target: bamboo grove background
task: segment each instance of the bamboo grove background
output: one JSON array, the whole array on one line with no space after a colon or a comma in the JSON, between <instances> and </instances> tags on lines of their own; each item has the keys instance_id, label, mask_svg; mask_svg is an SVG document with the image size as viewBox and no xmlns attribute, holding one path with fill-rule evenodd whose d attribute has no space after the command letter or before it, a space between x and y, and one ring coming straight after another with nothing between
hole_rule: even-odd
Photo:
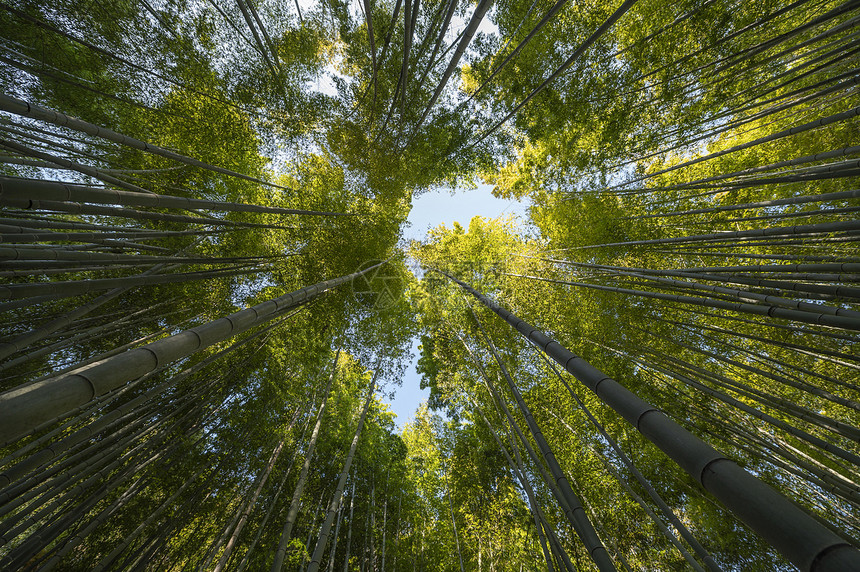
<instances>
[{"instance_id":1,"label":"bamboo grove background","mask_svg":"<svg viewBox=\"0 0 860 572\"><path fill-rule=\"evenodd\" d=\"M7 570L737 570L850 570L860 554L860 473L858 177L858 1L629 0L620 2L414 0L304 3L207 0L0 2L0 446L0 568ZM586 389L591 365L652 406L655 415L705 442L800 508L790 520L773 512L753 523L703 485L708 467L683 470L657 447L648 426L609 406L605 392ZM528 222L476 219L407 243L401 233L413 198L428 190L488 181L497 196L528 202ZM419 370L431 399L400 432L383 398L400 382L414 337L421 339ZM553 363L560 344L582 358ZM773 532L797 521L796 539Z\"/></svg>"}]
</instances>

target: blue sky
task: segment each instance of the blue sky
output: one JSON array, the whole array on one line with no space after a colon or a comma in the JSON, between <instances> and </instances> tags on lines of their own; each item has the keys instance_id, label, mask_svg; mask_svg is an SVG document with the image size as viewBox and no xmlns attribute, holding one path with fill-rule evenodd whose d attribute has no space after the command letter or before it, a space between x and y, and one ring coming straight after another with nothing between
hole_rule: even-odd
<instances>
[{"instance_id":1,"label":"blue sky","mask_svg":"<svg viewBox=\"0 0 860 572\"><path fill-rule=\"evenodd\" d=\"M443 189L438 191L425 193L414 200L408 219L411 225L404 232L405 239L422 240L429 229L444 224L450 228L455 221L466 227L473 216L492 218L513 214L525 220L525 205L516 201L503 200L492 197L490 185L480 185L477 189L461 190L452 195L448 190ZM418 340L413 340L414 358L404 377L402 386L397 389L394 399L390 403L391 409L397 416L395 422L399 428L412 419L419 404L429 396L429 390L419 390L420 377L415 369L418 356Z\"/></svg>"}]
</instances>

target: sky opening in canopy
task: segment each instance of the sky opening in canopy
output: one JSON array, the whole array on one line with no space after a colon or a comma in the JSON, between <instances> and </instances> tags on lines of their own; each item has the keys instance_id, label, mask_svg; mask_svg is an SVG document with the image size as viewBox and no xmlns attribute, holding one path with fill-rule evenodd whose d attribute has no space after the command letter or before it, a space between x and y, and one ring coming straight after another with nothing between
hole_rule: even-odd
<instances>
[{"instance_id":1,"label":"sky opening in canopy","mask_svg":"<svg viewBox=\"0 0 860 572\"><path fill-rule=\"evenodd\" d=\"M425 193L414 199L404 233L404 240L424 240L429 230L443 224L450 229L455 221L466 229L473 217L495 218L513 215L523 225L526 219L526 205L520 201L501 199L492 195L492 186L482 184L473 189L460 189L452 193L446 189ZM412 343L412 359L404 376L401 386L397 388L393 398L389 404L396 417L395 422L400 430L407 423L414 419L414 414L420 403L426 400L429 394L429 389L420 390L421 375L417 372L418 348L419 341L416 337Z\"/></svg>"}]
</instances>

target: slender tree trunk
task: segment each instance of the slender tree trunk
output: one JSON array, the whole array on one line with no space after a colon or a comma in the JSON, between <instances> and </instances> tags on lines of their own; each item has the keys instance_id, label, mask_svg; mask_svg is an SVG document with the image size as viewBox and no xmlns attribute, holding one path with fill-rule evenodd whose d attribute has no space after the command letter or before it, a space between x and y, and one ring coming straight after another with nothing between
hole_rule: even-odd
<instances>
[{"instance_id":1,"label":"slender tree trunk","mask_svg":"<svg viewBox=\"0 0 860 572\"><path fill-rule=\"evenodd\" d=\"M367 572L368 553L369 547L369 541L371 533L371 520L372 510L368 510L366 513L365 518L363 534L363 545L361 549L361 558L359 564L359 572Z\"/></svg>"},{"instance_id":2,"label":"slender tree trunk","mask_svg":"<svg viewBox=\"0 0 860 572\"><path fill-rule=\"evenodd\" d=\"M121 134L71 117L54 110L49 109L4 95L0 95L0 110L26 117L30 117L62 127L71 129L154 154L190 165L254 182L287 190L283 187L252 177L209 164Z\"/></svg>"},{"instance_id":3,"label":"slender tree trunk","mask_svg":"<svg viewBox=\"0 0 860 572\"><path fill-rule=\"evenodd\" d=\"M316 528L317 519L321 512L322 514L324 493L322 493L314 509L312 523L308 530L308 535L306 541L303 555L299 570L302 572L306 569L307 557L310 552L311 541L313 537L313 534Z\"/></svg>"},{"instance_id":4,"label":"slender tree trunk","mask_svg":"<svg viewBox=\"0 0 860 572\"><path fill-rule=\"evenodd\" d=\"M578 282L551 279L525 275L513 274L505 274L515 277L581 287L618 293L672 301L706 307L718 308L757 315L778 317L806 323L823 324L848 330L860 330L860 320L849 316L834 315L825 313L817 314L803 310L797 310L769 305L727 301L725 300L664 293L625 288L614 287Z\"/></svg>"},{"instance_id":5,"label":"slender tree trunk","mask_svg":"<svg viewBox=\"0 0 860 572\"><path fill-rule=\"evenodd\" d=\"M351 498L350 502L349 523L347 537L347 541L345 549L343 572L348 572L349 568L350 552L352 536L352 526L353 522L354 506L356 484L354 481L353 484Z\"/></svg>"},{"instance_id":6,"label":"slender tree trunk","mask_svg":"<svg viewBox=\"0 0 860 572\"><path fill-rule=\"evenodd\" d=\"M236 270L220 270L158 275L149 275L143 274L129 277L50 282L39 282L6 286L0 286L0 299L14 300L47 295L55 296L59 298L74 297L98 290L121 289L125 291L132 287L141 286L148 286L172 283L184 283L199 280L204 280L252 274L264 271L264 268L243 268Z\"/></svg>"},{"instance_id":7,"label":"slender tree trunk","mask_svg":"<svg viewBox=\"0 0 860 572\"><path fill-rule=\"evenodd\" d=\"M443 470L446 481L446 488L447 490L445 496L447 497L450 515L454 534L454 538L458 556L460 571L464 572L464 567L462 553L460 547L459 539L451 496L451 491L448 479L448 474L447 470Z\"/></svg>"},{"instance_id":8,"label":"slender tree trunk","mask_svg":"<svg viewBox=\"0 0 860 572\"><path fill-rule=\"evenodd\" d=\"M83 215L100 215L139 220L151 220L163 222L175 222L205 225L224 226L244 228L265 228L289 230L296 227L233 221L218 218L151 212L113 206L95 205L61 201L4 198L3 203L9 207L21 209L26 212L41 211L55 211Z\"/></svg>"},{"instance_id":9,"label":"slender tree trunk","mask_svg":"<svg viewBox=\"0 0 860 572\"><path fill-rule=\"evenodd\" d=\"M400 539L402 535L401 524L401 510L402 494L398 494L398 503L397 518L395 526L394 552L394 556L392 560L392 571L396 572L397 568L397 560L400 553ZM385 569L383 565L383 572L385 572Z\"/></svg>"},{"instance_id":10,"label":"slender tree trunk","mask_svg":"<svg viewBox=\"0 0 860 572\"><path fill-rule=\"evenodd\" d=\"M511 447L517 460L517 464L525 477L525 468L520 455L517 438L528 453L545 484L555 498L566 517L570 520L569 514L571 510L568 501L544 466L545 457L542 459L534 450L511 413L505 401L494 386L480 361L461 337L461 341L483 377L487 389L499 414L503 413L509 424L509 436ZM575 569L567 553L556 536L554 529L550 526L546 518L542 517L544 528L549 536L553 551L566 568L571 571ZM539 515L543 514L539 505L534 505Z\"/></svg>"},{"instance_id":11,"label":"slender tree trunk","mask_svg":"<svg viewBox=\"0 0 860 572\"><path fill-rule=\"evenodd\" d=\"M342 520L344 504L342 502L338 509L338 510L334 535L334 540L329 559L328 572L333 572L334 570L335 563L339 538L339 532Z\"/></svg>"},{"instance_id":12,"label":"slender tree trunk","mask_svg":"<svg viewBox=\"0 0 860 572\"><path fill-rule=\"evenodd\" d=\"M526 494L539 538L540 545L547 565L547 570L553 572L555 568L552 563L551 557L546 545L546 541L542 526L543 516L539 516L540 508L537 503L533 490L525 475L525 470L522 460L519 456L518 450L514 450L517 457L516 464L502 442L493 426L490 422L483 410L474 400L470 399L473 408L478 411L491 433L499 448L503 453L512 471L520 482ZM481 571L482 551L482 544L479 543L478 566L479 572Z\"/></svg>"},{"instance_id":13,"label":"slender tree trunk","mask_svg":"<svg viewBox=\"0 0 860 572\"><path fill-rule=\"evenodd\" d=\"M370 525L366 536L369 547L369 570L375 572L376 570L375 535L376 524L375 501L375 482L372 478L371 499L370 512L369 516L370 520Z\"/></svg>"},{"instance_id":14,"label":"slender tree trunk","mask_svg":"<svg viewBox=\"0 0 860 572\"><path fill-rule=\"evenodd\" d=\"M387 536L387 511L389 496L389 487L390 465L386 474L386 483L384 499L383 512L382 534L381 555L381 564L380 569L382 572L386 572L385 564L386 558Z\"/></svg>"},{"instance_id":15,"label":"slender tree trunk","mask_svg":"<svg viewBox=\"0 0 860 572\"><path fill-rule=\"evenodd\" d=\"M259 484L250 500L246 504L238 523L227 544L222 555L213 571L215 572L221 572L225 567L244 527L260 493L267 480L284 445L284 441L282 438L272 454L263 474Z\"/></svg>"},{"instance_id":16,"label":"slender tree trunk","mask_svg":"<svg viewBox=\"0 0 860 572\"><path fill-rule=\"evenodd\" d=\"M746 210L782 206L796 205L820 202L839 201L860 197L860 190L850 190L788 198L754 202L750 203L740 203L703 208L640 216L630 218L645 218L683 216L702 214L708 214L736 210Z\"/></svg>"},{"instance_id":17,"label":"slender tree trunk","mask_svg":"<svg viewBox=\"0 0 860 572\"><path fill-rule=\"evenodd\" d=\"M315 424L312 432L296 488L292 498L287 516L271 568L271 572L282 572L283 562L290 539L295 520L298 513L300 502L307 476L309 471L321 425L332 384L336 376L340 349L335 356L327 387L318 411Z\"/></svg>"},{"instance_id":18,"label":"slender tree trunk","mask_svg":"<svg viewBox=\"0 0 860 572\"><path fill-rule=\"evenodd\" d=\"M277 490L267 510L262 522L257 528L255 536L238 567L236 568L237 572L242 572L250 562L251 556L259 541L273 512L287 479L296 460L295 452L289 466L285 472L284 476L281 480Z\"/></svg>"},{"instance_id":19,"label":"slender tree trunk","mask_svg":"<svg viewBox=\"0 0 860 572\"><path fill-rule=\"evenodd\" d=\"M486 14L492 6L494 0L480 0L470 19L461 39L458 44L457 48L439 82L417 123L413 128L410 140L417 134L442 92L456 68L463 54L470 43L478 27Z\"/></svg>"},{"instance_id":20,"label":"slender tree trunk","mask_svg":"<svg viewBox=\"0 0 860 572\"><path fill-rule=\"evenodd\" d=\"M125 206L134 206L181 209L190 210L202 209L218 211L281 214L299 214L325 216L344 216L343 213L330 213L319 211L310 211L208 200L156 194L93 188L45 180L37 180L0 177L0 204L7 204L7 201L36 200L86 202L101 204L115 204Z\"/></svg>"},{"instance_id":21,"label":"slender tree trunk","mask_svg":"<svg viewBox=\"0 0 860 572\"><path fill-rule=\"evenodd\" d=\"M368 391L368 395L358 423L357 428L342 471L324 523L319 535L319 539L308 567L308 572L318 572L333 520L341 501L342 494L358 442L374 392L376 378L380 372L378 363Z\"/></svg>"}]
</instances>

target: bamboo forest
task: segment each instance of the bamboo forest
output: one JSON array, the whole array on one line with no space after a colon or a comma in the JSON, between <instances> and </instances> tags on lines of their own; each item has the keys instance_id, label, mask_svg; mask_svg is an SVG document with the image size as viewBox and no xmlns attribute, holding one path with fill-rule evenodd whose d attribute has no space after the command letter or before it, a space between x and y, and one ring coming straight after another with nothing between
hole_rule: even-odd
<instances>
[{"instance_id":1,"label":"bamboo forest","mask_svg":"<svg viewBox=\"0 0 860 572\"><path fill-rule=\"evenodd\" d=\"M860 0L0 0L0 571L304 572L860 571L860 67ZM522 209L516 216L463 216L458 197L481 192ZM450 222L418 229L407 220L429 196L449 196ZM409 418L396 417L390 400L402 390L425 393Z\"/></svg>"}]
</instances>

